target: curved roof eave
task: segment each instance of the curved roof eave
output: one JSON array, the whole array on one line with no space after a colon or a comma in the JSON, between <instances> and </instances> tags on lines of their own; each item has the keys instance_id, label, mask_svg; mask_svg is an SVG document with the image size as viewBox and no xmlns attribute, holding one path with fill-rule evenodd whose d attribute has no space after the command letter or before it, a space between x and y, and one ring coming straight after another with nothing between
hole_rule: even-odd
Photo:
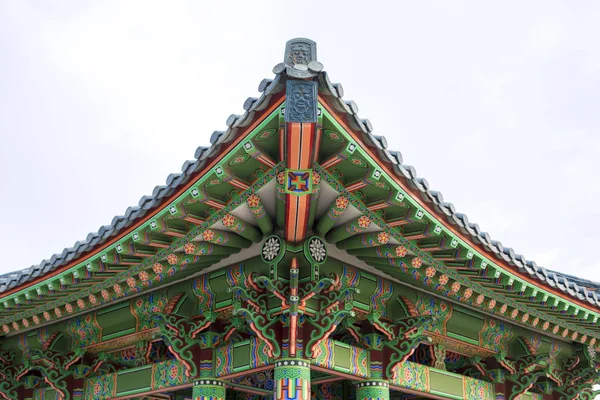
<instances>
[{"instance_id":1,"label":"curved roof eave","mask_svg":"<svg viewBox=\"0 0 600 400\"><path fill-rule=\"evenodd\" d=\"M363 142L374 150L382 161L391 164L391 168L398 177L405 179L413 190L421 195L422 199L432 205L438 215L442 216L465 235L469 236L471 242L482 247L489 253L550 288L557 289L574 298L588 303L596 307L600 307L600 300L597 293L600 288L600 283L594 282L549 270L540 266L493 239L475 223L471 222L465 214L457 212L453 204L445 201L441 193L431 189L426 179L417 176L416 168L404 163L401 152L387 149L387 140L382 136L375 135L370 120L359 118L358 107L354 101L343 99L344 92L341 84L331 82L327 73L323 71L318 74L319 95L324 96L336 111L345 115L352 129L362 135ZM239 128L246 126L254 119L255 113L262 111L268 106L273 95L282 91L286 70L276 73L274 80L264 79L259 85L258 91L262 93L259 98L248 98L243 105L245 111L244 115L232 115L226 120L227 130L214 132L210 137L211 147L198 147L195 153L195 159L184 162L181 173L168 175L165 185L155 187L151 195L142 196L137 206L128 207L124 215L114 217L110 225L101 226L98 232L88 234L85 240L76 242L73 247L68 248L37 265L18 271L0 275L0 297L29 283L38 280L79 259L83 259L109 242L163 204L220 152L221 147L235 138Z\"/></svg>"},{"instance_id":2,"label":"curved roof eave","mask_svg":"<svg viewBox=\"0 0 600 400\"><path fill-rule=\"evenodd\" d=\"M392 165L392 169L398 177L405 179L413 190L421 194L421 198L433 205L436 212L460 230L463 234L468 235L473 243L482 247L497 258L518 269L521 273L529 275L550 288L557 289L570 296L600 308L600 300L596 292L600 290L600 283L594 282L553 271L537 265L535 261L527 260L523 255L515 253L514 249L503 246L501 242L493 239L475 223L469 221L467 215L457 212L453 204L445 201L441 192L430 189L429 184L425 178L418 177L416 170L413 166L405 164L401 152L387 149L387 141L384 136L375 135L370 120L359 117L357 105L353 100L343 100L343 89L341 85L331 82L326 72L321 72L319 76L320 96L324 95L331 104L335 110L346 115L351 128L356 132L362 134L363 142L371 147L378 155L380 159Z\"/></svg>"},{"instance_id":3,"label":"curved roof eave","mask_svg":"<svg viewBox=\"0 0 600 400\"><path fill-rule=\"evenodd\" d=\"M213 132L210 139L211 146L207 147L200 146L195 150L194 160L186 160L183 164L181 173L170 174L167 178L165 185L156 186L150 195L143 195L136 206L128 207L123 215L115 216L109 225L101 226L98 231L89 233L85 240L77 241L72 247L66 248L60 253L55 254L39 263L23 270L15 271L0 275L0 297L6 296L21 287L58 271L62 268L75 262L83 260L118 238L131 227L139 223L150 214L160 208L161 204L166 204L170 198L184 186L211 161L221 153L221 148L236 138L239 132L253 122L257 113L261 113L270 105L272 96L282 91L283 85L279 84L281 75L276 75L274 79L263 79L257 88L262 95L258 98L249 97L243 104L244 114L240 115L231 114L226 120L227 130Z\"/></svg>"}]
</instances>

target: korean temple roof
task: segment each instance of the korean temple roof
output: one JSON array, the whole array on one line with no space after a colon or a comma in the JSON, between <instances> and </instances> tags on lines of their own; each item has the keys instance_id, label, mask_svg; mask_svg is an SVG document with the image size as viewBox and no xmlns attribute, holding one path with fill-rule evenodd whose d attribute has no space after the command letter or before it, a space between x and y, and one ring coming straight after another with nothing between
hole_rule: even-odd
<instances>
[{"instance_id":1,"label":"korean temple roof","mask_svg":"<svg viewBox=\"0 0 600 400\"><path fill-rule=\"evenodd\" d=\"M279 65L274 68L275 78L261 80L258 89L261 94L260 98L249 98L243 103L244 115L232 115L227 118L225 131L216 131L211 135L209 147L198 147L192 160L185 161L181 172L169 175L165 185L156 186L151 195L142 196L137 206L128 207L123 215L115 216L109 225L101 226L97 232L89 233L85 240L80 241L36 265L25 269L0 275L0 295L52 273L75 261L86 257L122 234L146 216L160 208L217 156L225 146L235 140L241 131L252 123L269 105L274 96L280 96L285 90L286 70ZM512 248L504 246L500 241L493 239L475 223L469 221L467 215L456 211L454 204L444 200L442 193L431 189L426 179L418 177L415 167L404 163L401 152L388 149L385 137L376 135L370 121L358 116L358 107L354 101L342 99L344 92L341 84L331 82L328 75L324 70L317 74L319 93L337 112L345 114L351 126L357 132L362 134L362 141L378 154L381 161L387 163L397 176L404 179L441 216L465 235L469 235L473 243L481 245L496 257L552 288L556 288L577 299L586 301L595 306L600 306L600 283L549 270L515 252Z\"/></svg>"}]
</instances>

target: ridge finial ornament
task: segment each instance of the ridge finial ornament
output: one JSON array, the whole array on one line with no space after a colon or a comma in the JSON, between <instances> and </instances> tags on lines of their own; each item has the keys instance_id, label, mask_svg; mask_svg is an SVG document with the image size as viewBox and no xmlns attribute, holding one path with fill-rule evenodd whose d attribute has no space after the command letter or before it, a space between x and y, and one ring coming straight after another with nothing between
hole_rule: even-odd
<instances>
[{"instance_id":1,"label":"ridge finial ornament","mask_svg":"<svg viewBox=\"0 0 600 400\"><path fill-rule=\"evenodd\" d=\"M279 64L273 68L273 72L277 74L286 70L287 75L294 78L304 79L313 77L323 70L323 65L317 61L317 57L316 42L305 38L295 38L287 41L283 63Z\"/></svg>"}]
</instances>

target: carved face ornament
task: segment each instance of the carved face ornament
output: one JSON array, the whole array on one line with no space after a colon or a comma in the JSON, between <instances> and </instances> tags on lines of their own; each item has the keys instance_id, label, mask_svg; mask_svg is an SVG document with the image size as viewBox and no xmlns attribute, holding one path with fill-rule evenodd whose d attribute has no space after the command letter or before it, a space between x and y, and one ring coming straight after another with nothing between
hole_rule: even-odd
<instances>
[{"instance_id":1,"label":"carved face ornament","mask_svg":"<svg viewBox=\"0 0 600 400\"><path fill-rule=\"evenodd\" d=\"M299 64L306 65L310 62L310 45L303 43L296 43L291 46L291 50L290 54L289 59L291 65L295 65Z\"/></svg>"},{"instance_id":2,"label":"carved face ornament","mask_svg":"<svg viewBox=\"0 0 600 400\"><path fill-rule=\"evenodd\" d=\"M296 113L302 115L307 113L311 110L313 95L311 86L299 84L292 87L293 95L295 100L293 105L295 109Z\"/></svg>"}]
</instances>

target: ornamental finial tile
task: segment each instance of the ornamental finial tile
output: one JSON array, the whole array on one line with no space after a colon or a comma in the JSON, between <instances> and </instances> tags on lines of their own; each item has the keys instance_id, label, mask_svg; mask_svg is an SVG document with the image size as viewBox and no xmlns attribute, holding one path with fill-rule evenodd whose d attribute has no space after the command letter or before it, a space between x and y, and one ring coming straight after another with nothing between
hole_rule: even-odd
<instances>
[{"instance_id":1,"label":"ornamental finial tile","mask_svg":"<svg viewBox=\"0 0 600 400\"><path fill-rule=\"evenodd\" d=\"M315 76L323 70L323 65L317 61L317 49L316 42L305 38L296 38L289 40L286 44L285 53L283 63L274 67L274 73L281 73L285 69L288 76L295 78L304 79L311 78Z\"/></svg>"}]
</instances>

